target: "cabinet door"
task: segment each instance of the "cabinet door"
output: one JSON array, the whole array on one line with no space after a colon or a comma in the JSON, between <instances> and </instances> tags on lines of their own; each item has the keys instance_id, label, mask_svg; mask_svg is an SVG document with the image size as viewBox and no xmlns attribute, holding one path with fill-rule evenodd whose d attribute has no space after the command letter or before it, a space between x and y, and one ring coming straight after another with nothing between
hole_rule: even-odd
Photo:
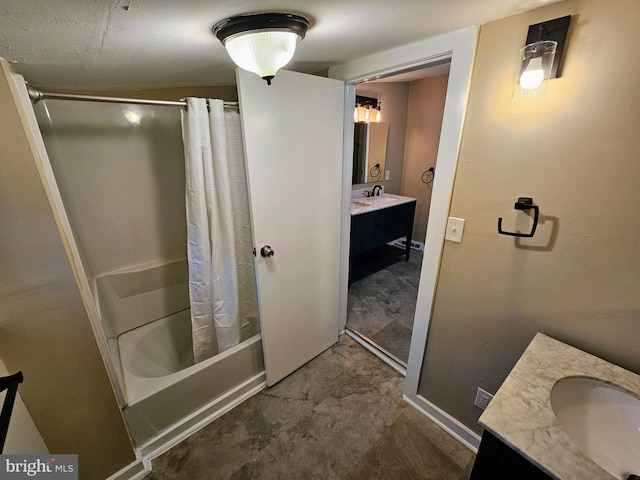
<instances>
[{"instance_id":1,"label":"cabinet door","mask_svg":"<svg viewBox=\"0 0 640 480\"><path fill-rule=\"evenodd\" d=\"M338 337L338 310L340 265L344 96L344 83L336 80L281 70L269 86L258 75L237 69L237 80L251 205L254 245L258 253L256 259L260 314L267 385L271 386L335 343ZM266 258L260 256L260 250L263 245L270 245L276 255ZM308 105L313 105L313 115L305 117Z\"/></svg>"},{"instance_id":2,"label":"cabinet door","mask_svg":"<svg viewBox=\"0 0 640 480\"><path fill-rule=\"evenodd\" d=\"M379 243L384 243L389 242L406 235L410 235L413 226L413 222L415 207L415 202L399 205L381 210L381 219L377 233L377 238Z\"/></svg>"},{"instance_id":3,"label":"cabinet door","mask_svg":"<svg viewBox=\"0 0 640 480\"><path fill-rule=\"evenodd\" d=\"M380 221L380 217L377 212L370 212L357 215L351 217L351 234L350 255L355 255L374 248L379 245L377 238L377 232Z\"/></svg>"}]
</instances>

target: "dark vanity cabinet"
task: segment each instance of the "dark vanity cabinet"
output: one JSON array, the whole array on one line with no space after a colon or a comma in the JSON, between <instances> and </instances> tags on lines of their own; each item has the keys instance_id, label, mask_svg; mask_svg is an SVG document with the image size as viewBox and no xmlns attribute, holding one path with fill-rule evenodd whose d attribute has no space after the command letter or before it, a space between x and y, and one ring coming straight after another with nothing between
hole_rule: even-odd
<instances>
[{"instance_id":1,"label":"dark vanity cabinet","mask_svg":"<svg viewBox=\"0 0 640 480\"><path fill-rule=\"evenodd\" d=\"M384 208L352 216L351 220L349 285L354 282L394 263L400 256L404 255L406 260L409 260L411 240L416 204L415 200L410 202ZM386 244L402 237L407 237L406 248L402 250Z\"/></svg>"},{"instance_id":2,"label":"dark vanity cabinet","mask_svg":"<svg viewBox=\"0 0 640 480\"><path fill-rule=\"evenodd\" d=\"M552 478L517 452L504 443L492 434L485 430L478 451L470 478L470 480L484 480L507 479L530 480L553 480Z\"/></svg>"}]
</instances>

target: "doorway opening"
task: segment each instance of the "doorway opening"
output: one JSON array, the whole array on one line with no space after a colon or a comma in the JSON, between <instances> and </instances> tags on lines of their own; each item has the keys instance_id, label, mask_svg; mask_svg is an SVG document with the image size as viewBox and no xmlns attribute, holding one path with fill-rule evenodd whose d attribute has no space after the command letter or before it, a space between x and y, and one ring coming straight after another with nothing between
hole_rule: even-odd
<instances>
[{"instance_id":1,"label":"doorway opening","mask_svg":"<svg viewBox=\"0 0 640 480\"><path fill-rule=\"evenodd\" d=\"M353 176L350 263L346 331L402 373L406 373L411 342L432 192L436 176L438 150L451 62L447 60L369 81L356 84L356 98L374 98L380 111L378 119L371 115L357 117L358 104L354 113L354 169L381 169L378 176ZM383 123L387 141L373 141L374 129L368 129L368 123ZM383 241L370 241L372 235ZM402 202L396 206L392 199ZM405 234L407 225L410 233Z\"/></svg>"}]
</instances>

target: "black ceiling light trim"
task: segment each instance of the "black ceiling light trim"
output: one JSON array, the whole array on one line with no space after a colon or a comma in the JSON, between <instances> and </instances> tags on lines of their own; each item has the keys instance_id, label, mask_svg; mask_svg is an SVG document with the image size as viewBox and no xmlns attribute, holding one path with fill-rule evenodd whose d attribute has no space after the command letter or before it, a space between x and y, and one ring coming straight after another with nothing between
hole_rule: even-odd
<instances>
[{"instance_id":1,"label":"black ceiling light trim","mask_svg":"<svg viewBox=\"0 0 640 480\"><path fill-rule=\"evenodd\" d=\"M222 43L224 45L226 41L236 35L252 31L276 31L280 30L294 32L303 40L309 26L309 20L303 16L285 13L259 13L255 14L240 15L228 18L217 23L213 28L213 32Z\"/></svg>"}]
</instances>

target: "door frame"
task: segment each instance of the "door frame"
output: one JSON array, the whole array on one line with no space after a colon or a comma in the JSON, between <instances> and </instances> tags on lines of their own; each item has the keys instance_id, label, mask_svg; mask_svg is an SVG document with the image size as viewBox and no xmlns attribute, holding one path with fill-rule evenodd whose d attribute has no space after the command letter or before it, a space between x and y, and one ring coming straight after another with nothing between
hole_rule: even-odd
<instances>
[{"instance_id":1,"label":"door frame","mask_svg":"<svg viewBox=\"0 0 640 480\"><path fill-rule=\"evenodd\" d=\"M358 83L421 67L447 60L451 61L440 140L437 156L438 176L434 183L425 242L425 248L416 305L416 309L404 390L404 399L472 450L477 450L480 439L476 433L420 395L418 391L437 283L458 158L479 30L478 25L467 28L378 53L350 62L334 66L329 69L329 77L345 81L345 119L343 185L343 202L339 328L341 332L345 329L347 311L351 185L353 138L353 108L349 106L355 104L355 87Z\"/></svg>"}]
</instances>

